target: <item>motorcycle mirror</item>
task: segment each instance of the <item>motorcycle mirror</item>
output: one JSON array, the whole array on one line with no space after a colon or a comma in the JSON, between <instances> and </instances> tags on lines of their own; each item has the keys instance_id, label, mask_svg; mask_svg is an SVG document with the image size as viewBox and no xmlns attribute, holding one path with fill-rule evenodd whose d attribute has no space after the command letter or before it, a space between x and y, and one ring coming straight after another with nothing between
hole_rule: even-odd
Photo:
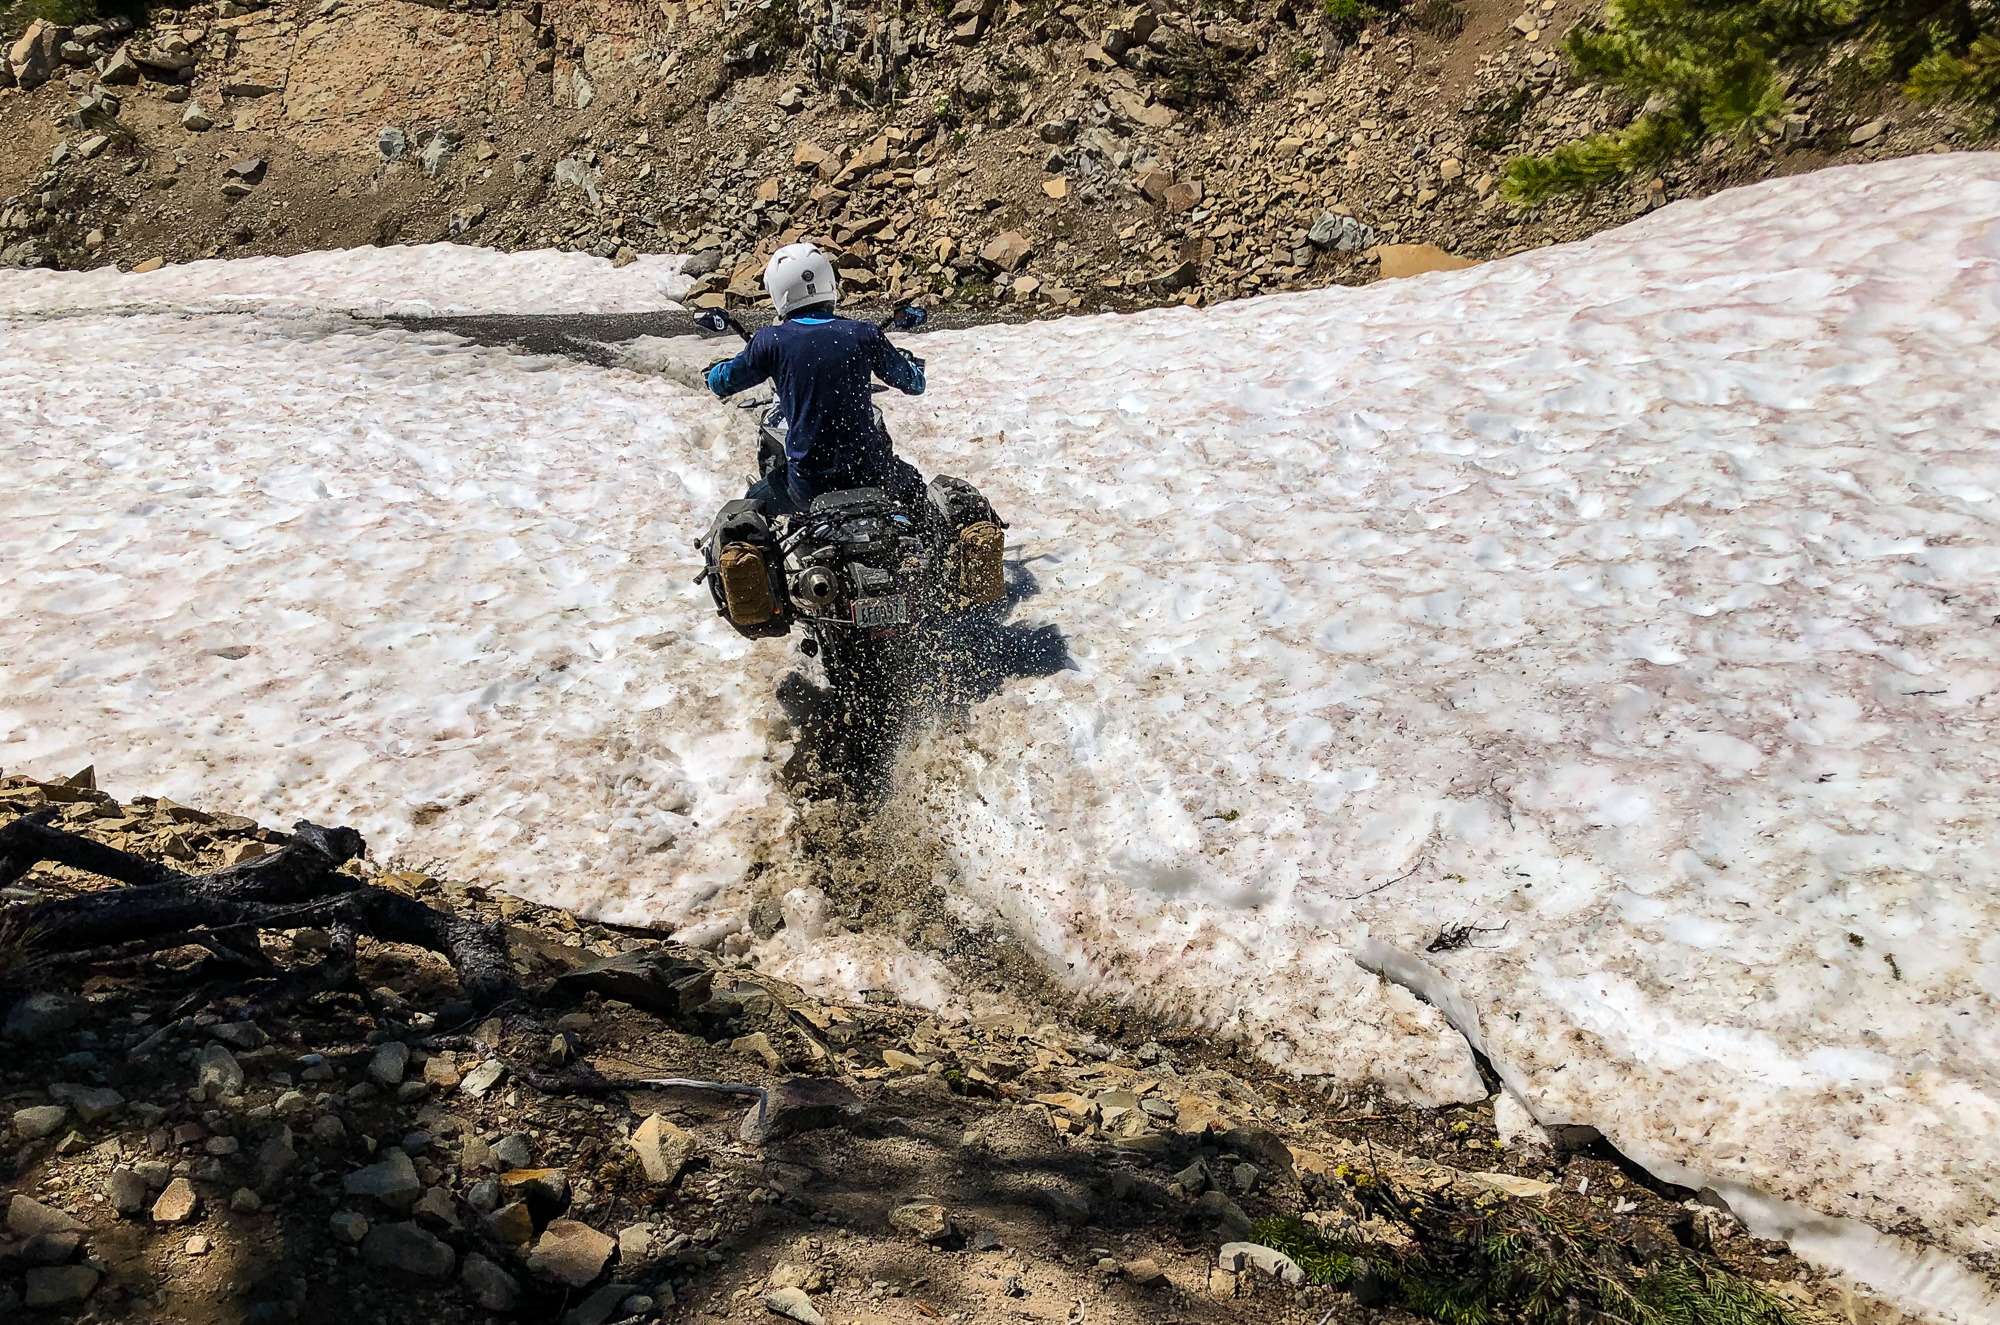
<instances>
[{"instance_id":1,"label":"motorcycle mirror","mask_svg":"<svg viewBox=\"0 0 2000 1325\"><path fill-rule=\"evenodd\" d=\"M702 330L711 333L720 333L728 330L728 322L725 314L720 309L709 309L698 315L695 320L695 325Z\"/></svg>"},{"instance_id":2,"label":"motorcycle mirror","mask_svg":"<svg viewBox=\"0 0 2000 1325\"><path fill-rule=\"evenodd\" d=\"M925 325L928 320L928 311L919 306L913 305L902 310L894 323L898 330L914 330Z\"/></svg>"}]
</instances>

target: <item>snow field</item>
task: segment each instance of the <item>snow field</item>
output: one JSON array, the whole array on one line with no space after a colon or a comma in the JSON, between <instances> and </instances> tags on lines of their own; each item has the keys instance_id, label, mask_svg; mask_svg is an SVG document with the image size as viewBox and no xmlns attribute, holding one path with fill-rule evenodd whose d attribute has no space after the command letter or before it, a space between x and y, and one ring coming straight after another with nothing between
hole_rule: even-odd
<instances>
[{"instance_id":1,"label":"snow field","mask_svg":"<svg viewBox=\"0 0 2000 1325\"><path fill-rule=\"evenodd\" d=\"M1433 1103L1481 1095L1469 1041L1541 1123L1594 1126L1662 1177L1719 1190L1746 1219L1935 1320L2000 1320L1992 1290L1962 1259L2000 1253L2000 903L1993 860L2000 417L2000 159L1963 153L1811 175L1668 208L1618 232L1459 273L1182 311L927 335L932 394L884 402L912 460L980 483L1012 523L1009 548L1040 587L1019 614L1063 629L1078 670L1019 682L908 752L898 812L924 822L949 852L960 914L1013 929L1080 988L1214 1028L1284 1066ZM653 921L835 987L893 987L930 1007L956 1000L942 966L881 939L833 934L811 888L786 894L787 929L758 949L747 932L748 865L783 849L773 765L789 751L770 694L792 655L716 628L690 543L750 465L747 417L677 383L703 346L641 345L632 359L665 374L587 370L317 317L94 315L0 327L0 765L55 774L94 760L107 784L262 816L353 822L376 847L618 921ZM367 311L433 261L426 250L380 250L366 279L329 275L296 303ZM79 285L3 275L0 305L24 313L85 308ZM552 255L515 255L544 312L568 275ZM172 298L213 310L235 264L223 269ZM462 296L483 311L520 311L497 284ZM1914 1218L1941 1252L1879 1235ZM1466 946L1426 952L1443 927L1466 925Z\"/></svg>"}]
</instances>

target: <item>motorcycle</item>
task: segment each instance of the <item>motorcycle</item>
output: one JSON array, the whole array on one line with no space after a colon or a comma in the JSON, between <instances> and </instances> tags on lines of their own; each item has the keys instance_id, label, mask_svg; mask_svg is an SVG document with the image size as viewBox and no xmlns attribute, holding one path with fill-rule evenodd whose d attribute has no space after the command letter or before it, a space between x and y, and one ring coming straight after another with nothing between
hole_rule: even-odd
<instances>
[{"instance_id":1,"label":"motorcycle","mask_svg":"<svg viewBox=\"0 0 2000 1325\"><path fill-rule=\"evenodd\" d=\"M801 629L801 652L820 659L830 686L839 695L881 694L889 682L913 674L911 651L949 638L954 618L1001 601L1007 590L1002 558L1005 524L972 483L940 475L926 485L902 491L865 487L820 494L803 513L766 516L761 503L743 498L725 504L702 543L704 570L717 612L745 637L770 638ZM759 419L759 476L786 464L785 438L790 425L774 399ZM695 324L710 335L733 331L747 342L752 334L721 309L699 314ZM914 331L927 321L926 311L913 305L877 323L884 330ZM887 430L879 408L875 409L876 426Z\"/></svg>"}]
</instances>

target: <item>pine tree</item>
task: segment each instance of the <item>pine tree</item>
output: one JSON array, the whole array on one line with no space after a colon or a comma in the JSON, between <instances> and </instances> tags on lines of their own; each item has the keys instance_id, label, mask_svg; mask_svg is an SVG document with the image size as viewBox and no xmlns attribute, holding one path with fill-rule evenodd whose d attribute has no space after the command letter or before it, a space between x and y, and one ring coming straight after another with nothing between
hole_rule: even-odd
<instances>
[{"instance_id":1,"label":"pine tree","mask_svg":"<svg viewBox=\"0 0 2000 1325\"><path fill-rule=\"evenodd\" d=\"M1517 158L1508 168L1502 191L1515 204L1530 207L1558 194L1593 188L1645 171L1653 171L1719 137L1745 137L1773 129L1788 111L1785 70L1814 67L1841 43L1857 42L1867 49L1870 69L1922 100L1965 103L1991 122L2000 111L2000 16L1992 0L1612 0L1599 20L1573 28L1564 41L1578 79L1618 89L1645 107L1627 128L1562 146L1546 156Z\"/></svg>"}]
</instances>

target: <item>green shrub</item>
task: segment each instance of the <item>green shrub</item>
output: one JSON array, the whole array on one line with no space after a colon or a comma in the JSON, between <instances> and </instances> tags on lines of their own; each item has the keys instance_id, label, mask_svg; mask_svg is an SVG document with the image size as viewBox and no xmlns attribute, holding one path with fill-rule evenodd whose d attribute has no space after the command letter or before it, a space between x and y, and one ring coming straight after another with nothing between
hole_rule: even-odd
<instances>
[{"instance_id":1,"label":"green shrub","mask_svg":"<svg viewBox=\"0 0 2000 1325\"><path fill-rule=\"evenodd\" d=\"M1505 197L1527 207L1560 193L1589 189L1662 166L1717 138L1741 138L1772 130L1794 106L1787 96L1788 74L1825 65L1838 49L1858 43L1867 53L1866 67L1878 82L1896 83L1921 100L1963 104L1990 127L2000 108L2000 16L1982 0L1612 0L1598 19L1573 28L1563 42L1579 80L1617 89L1648 108L1627 127L1559 148L1545 157L1512 161L1503 184Z\"/></svg>"}]
</instances>

